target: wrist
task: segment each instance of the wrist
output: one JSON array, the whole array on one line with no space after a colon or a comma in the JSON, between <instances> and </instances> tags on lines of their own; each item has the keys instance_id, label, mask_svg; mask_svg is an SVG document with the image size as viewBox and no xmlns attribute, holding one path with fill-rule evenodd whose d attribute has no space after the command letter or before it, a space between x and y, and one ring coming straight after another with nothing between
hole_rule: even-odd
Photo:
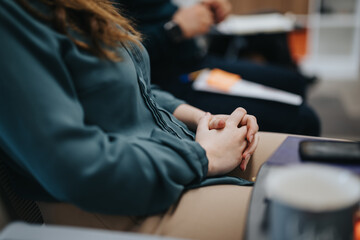
<instances>
[{"instance_id":1,"label":"wrist","mask_svg":"<svg viewBox=\"0 0 360 240\"><path fill-rule=\"evenodd\" d=\"M194 132L197 128L198 124L200 120L205 114L205 112L199 109L187 104L182 104L178 106L173 113L174 116L179 120L185 123L189 129L193 130Z\"/></svg>"},{"instance_id":2,"label":"wrist","mask_svg":"<svg viewBox=\"0 0 360 240\"><path fill-rule=\"evenodd\" d=\"M198 111L194 111L194 115L193 119L195 120L193 120L196 125L196 127L199 123L201 119L201 118L207 113L199 109L196 110Z\"/></svg>"},{"instance_id":3,"label":"wrist","mask_svg":"<svg viewBox=\"0 0 360 240\"><path fill-rule=\"evenodd\" d=\"M206 155L208 160L208 166L207 177L210 177L218 175L216 172L216 168L215 163L212 156L210 156L211 154L206 151Z\"/></svg>"},{"instance_id":4,"label":"wrist","mask_svg":"<svg viewBox=\"0 0 360 240\"><path fill-rule=\"evenodd\" d=\"M173 20L170 20L163 25L163 29L164 29L166 34L171 41L175 43L178 43L184 40L185 39L184 34L179 24Z\"/></svg>"},{"instance_id":5,"label":"wrist","mask_svg":"<svg viewBox=\"0 0 360 240\"><path fill-rule=\"evenodd\" d=\"M215 175L213 172L213 167L214 169L212 162L213 161L210 161L208 156L207 155L208 161L208 166L207 177L210 177Z\"/></svg>"},{"instance_id":6,"label":"wrist","mask_svg":"<svg viewBox=\"0 0 360 240\"><path fill-rule=\"evenodd\" d=\"M207 167L207 173L206 175L207 177L214 176L214 172L213 174L214 168L214 163L213 163L210 151L210 149L204 145L204 142L199 140L197 137L199 136L197 134L196 136L196 140L205 151L206 157L208 162Z\"/></svg>"}]
</instances>

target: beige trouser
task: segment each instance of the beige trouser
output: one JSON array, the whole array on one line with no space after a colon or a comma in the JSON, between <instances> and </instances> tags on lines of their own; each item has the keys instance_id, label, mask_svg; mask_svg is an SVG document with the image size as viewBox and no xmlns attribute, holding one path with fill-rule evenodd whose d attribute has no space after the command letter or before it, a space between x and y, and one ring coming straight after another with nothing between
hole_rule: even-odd
<instances>
[{"instance_id":1,"label":"beige trouser","mask_svg":"<svg viewBox=\"0 0 360 240\"><path fill-rule=\"evenodd\" d=\"M208 240L215 239L242 239L244 233L248 208L252 191L252 187L229 185L217 185L190 190L184 193L177 203L172 206L167 212L153 216L143 217L113 216L86 212L70 204L56 203L38 203L44 218L44 223L99 228L153 234L182 238L195 239L204 239ZM287 135L261 132L259 145L250 162L245 172L238 170L233 171L230 175L235 175L250 180L255 180L257 174L261 166L283 141Z\"/></svg>"}]
</instances>

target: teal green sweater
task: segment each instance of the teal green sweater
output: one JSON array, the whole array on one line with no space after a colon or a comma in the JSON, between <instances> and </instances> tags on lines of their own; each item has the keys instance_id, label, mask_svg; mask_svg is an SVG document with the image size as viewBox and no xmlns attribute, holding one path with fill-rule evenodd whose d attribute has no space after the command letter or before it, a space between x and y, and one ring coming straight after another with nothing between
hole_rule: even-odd
<instances>
[{"instance_id":1,"label":"teal green sweater","mask_svg":"<svg viewBox=\"0 0 360 240\"><path fill-rule=\"evenodd\" d=\"M135 45L118 49L123 61L115 62L100 59L78 48L69 38L57 32L48 24L38 20L24 10L12 0L0 0L0 147L9 157L7 163L12 171L19 191L23 196L36 200L53 200L72 203L86 210L115 214L138 215L156 213L164 210L177 200L184 189L204 185L208 162L204 149L195 141L193 135L184 125L170 114L182 102L171 95L151 86L149 76L149 59L144 48ZM223 178L206 180L211 184L228 182L240 184L248 183L240 180Z\"/></svg>"}]
</instances>

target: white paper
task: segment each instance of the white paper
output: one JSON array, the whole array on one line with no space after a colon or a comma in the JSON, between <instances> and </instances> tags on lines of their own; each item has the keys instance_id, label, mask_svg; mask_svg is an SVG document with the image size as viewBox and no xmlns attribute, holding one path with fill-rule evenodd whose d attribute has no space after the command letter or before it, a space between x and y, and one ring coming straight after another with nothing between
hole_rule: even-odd
<instances>
[{"instance_id":1,"label":"white paper","mask_svg":"<svg viewBox=\"0 0 360 240\"><path fill-rule=\"evenodd\" d=\"M223 91L208 85L207 80L210 74L210 70L203 70L199 75L192 85L195 90L202 91L210 92L219 93L236 96L237 96L275 101L292 105L299 106L303 101L302 97L298 95L284 91L262 85L262 84L255 83L242 79L234 84L229 91Z\"/></svg>"},{"instance_id":2,"label":"white paper","mask_svg":"<svg viewBox=\"0 0 360 240\"><path fill-rule=\"evenodd\" d=\"M231 15L224 20L224 21L217 25L216 29L221 33L226 34L251 34L258 33L281 32L287 32L293 30L295 25L295 21L293 17L277 13L273 13L269 14L244 15Z\"/></svg>"}]
</instances>

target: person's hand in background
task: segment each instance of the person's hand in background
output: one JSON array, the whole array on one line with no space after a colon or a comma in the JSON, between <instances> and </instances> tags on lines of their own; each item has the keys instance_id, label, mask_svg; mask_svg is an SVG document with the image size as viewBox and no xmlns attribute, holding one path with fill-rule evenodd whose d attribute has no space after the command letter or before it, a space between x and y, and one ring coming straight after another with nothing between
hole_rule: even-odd
<instances>
[{"instance_id":1,"label":"person's hand in background","mask_svg":"<svg viewBox=\"0 0 360 240\"><path fill-rule=\"evenodd\" d=\"M207 6L208 6L211 11L213 12L214 16L214 21L215 23L219 23L225 19L230 13L232 9L231 3L227 0L203 0L202 3Z\"/></svg>"},{"instance_id":2,"label":"person's hand in background","mask_svg":"<svg viewBox=\"0 0 360 240\"><path fill-rule=\"evenodd\" d=\"M211 26L215 23L214 21L215 17L209 5L205 4L196 4L192 6L185 8L181 8L175 13L173 17L173 21L179 25L182 31L184 37L188 39L199 35L206 34L210 30Z\"/></svg>"}]
</instances>

